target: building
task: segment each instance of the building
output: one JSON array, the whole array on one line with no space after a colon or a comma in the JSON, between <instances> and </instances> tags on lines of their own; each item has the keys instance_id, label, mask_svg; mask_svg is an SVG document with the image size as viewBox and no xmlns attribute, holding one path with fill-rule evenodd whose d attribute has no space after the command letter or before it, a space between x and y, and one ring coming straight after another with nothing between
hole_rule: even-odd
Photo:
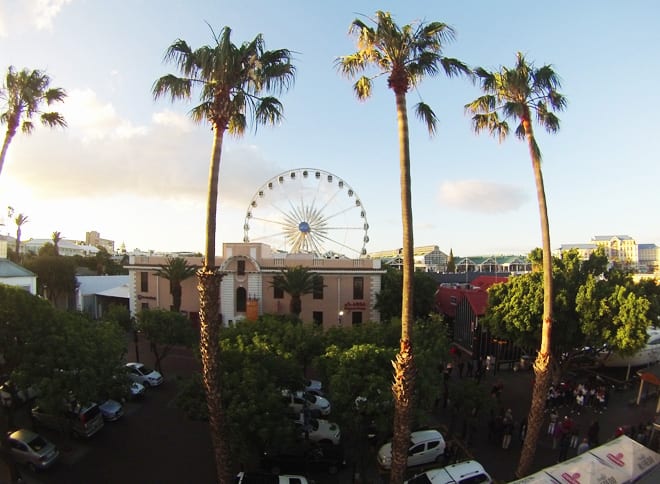
<instances>
[{"instance_id":1,"label":"building","mask_svg":"<svg viewBox=\"0 0 660 484\"><path fill-rule=\"evenodd\" d=\"M86 313L95 319L101 318L110 305L114 304L129 307L129 276L125 275L116 275L112 276L106 275L104 276L75 276L78 283L75 296L76 304L76 310Z\"/></svg>"},{"instance_id":2,"label":"building","mask_svg":"<svg viewBox=\"0 0 660 484\"><path fill-rule=\"evenodd\" d=\"M99 249L93 246L84 244L84 243L67 239L63 239L59 241L58 246L59 255L66 256L73 256L77 255L85 257L96 255L99 251ZM48 243L52 244L53 243L52 239L31 239L21 243L20 251L24 254L30 253L34 254L38 254L40 249Z\"/></svg>"},{"instance_id":3,"label":"building","mask_svg":"<svg viewBox=\"0 0 660 484\"><path fill-rule=\"evenodd\" d=\"M385 271L378 260L338 258L323 258L310 254L273 252L268 245L257 243L224 243L222 256L217 258L216 265L224 275L221 283L220 308L223 324L227 325L243 319L253 319L264 314L274 314L285 315L289 313L289 296L272 287L273 278L289 268L303 266L320 276L323 284L313 294L303 295L301 319L327 328L339 325L357 324L370 321L379 322L380 316L374 306L381 287L381 276ZM169 282L155 273L166 263L166 256L146 255L131 255L128 263L130 311L133 316L143 309L163 308L170 309L172 303ZM192 277L182 282L182 300L181 309L194 323L199 321L199 296L196 278ZM190 265L201 265L201 257L184 257Z\"/></svg>"},{"instance_id":4,"label":"building","mask_svg":"<svg viewBox=\"0 0 660 484\"><path fill-rule=\"evenodd\" d=\"M86 232L85 240L85 244L87 245L105 249L110 255L114 254L114 240L104 239L100 237L100 233L96 231Z\"/></svg>"},{"instance_id":5,"label":"building","mask_svg":"<svg viewBox=\"0 0 660 484\"><path fill-rule=\"evenodd\" d=\"M636 267L639 263L638 245L636 241L631 237L627 235L603 235L593 237L591 242L604 249L605 253L609 261L621 264L628 267Z\"/></svg>"},{"instance_id":6,"label":"building","mask_svg":"<svg viewBox=\"0 0 660 484\"><path fill-rule=\"evenodd\" d=\"M646 273L656 273L660 272L660 247L655 244L651 243L649 244L638 244L639 264L639 271Z\"/></svg>"},{"instance_id":7,"label":"building","mask_svg":"<svg viewBox=\"0 0 660 484\"><path fill-rule=\"evenodd\" d=\"M464 273L466 272L489 273L504 273L511 274L531 272L531 264L527 258L523 256L507 255L500 256L482 256L468 257L457 259L456 266L456 272Z\"/></svg>"},{"instance_id":8,"label":"building","mask_svg":"<svg viewBox=\"0 0 660 484\"><path fill-rule=\"evenodd\" d=\"M584 243L580 244L561 244L559 251L559 257L563 253L572 250L577 250L579 255L582 260L588 260L592 253L594 253L599 246L594 243Z\"/></svg>"},{"instance_id":9,"label":"building","mask_svg":"<svg viewBox=\"0 0 660 484\"><path fill-rule=\"evenodd\" d=\"M434 245L415 247L413 250L413 254L415 271L428 272L445 272L447 268L448 255L441 251L438 246ZM381 260L384 265L388 265L396 268L401 269L403 260L400 249L369 253L368 258Z\"/></svg>"}]
</instances>

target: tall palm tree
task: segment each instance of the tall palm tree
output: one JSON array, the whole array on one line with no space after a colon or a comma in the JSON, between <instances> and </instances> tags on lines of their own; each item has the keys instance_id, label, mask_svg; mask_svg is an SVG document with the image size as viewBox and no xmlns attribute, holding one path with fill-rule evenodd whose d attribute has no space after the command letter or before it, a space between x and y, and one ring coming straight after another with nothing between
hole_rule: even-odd
<instances>
[{"instance_id":1,"label":"tall palm tree","mask_svg":"<svg viewBox=\"0 0 660 484\"><path fill-rule=\"evenodd\" d=\"M59 254L59 243L62 239L61 234L59 231L54 231L51 236L51 239L53 243L54 251L54 253L57 257Z\"/></svg>"},{"instance_id":2,"label":"tall palm tree","mask_svg":"<svg viewBox=\"0 0 660 484\"><path fill-rule=\"evenodd\" d=\"M22 231L22 226L29 221L28 219L29 217L21 213L19 213L14 220L17 227L16 234L16 241L15 250L16 254L15 256L17 261L21 261L20 254L20 246Z\"/></svg>"},{"instance_id":3,"label":"tall palm tree","mask_svg":"<svg viewBox=\"0 0 660 484\"><path fill-rule=\"evenodd\" d=\"M454 38L454 30L449 26L440 22L421 23L399 27L388 12L377 11L373 27L366 25L361 19L354 19L348 32L357 37L357 52L339 58L337 63L341 73L352 78L370 68L375 68L376 74L370 77L363 75L354 83L354 90L359 100L364 100L371 95L374 77L387 76L388 86L395 94L398 125L403 246L402 330L399 352L394 363L395 372L393 386L395 409L391 478L392 483L401 483L405 474L413 402L415 367L410 337L413 319L413 230L411 196L409 139L406 94L427 75L434 76L442 70L448 76L469 73L469 68L459 60L442 56L443 45ZM426 125L430 134L435 132L437 120L435 114L427 104L420 102L416 107L416 114Z\"/></svg>"},{"instance_id":4,"label":"tall palm tree","mask_svg":"<svg viewBox=\"0 0 660 484\"><path fill-rule=\"evenodd\" d=\"M159 270L155 274L166 279L170 282L170 292L173 298L173 303L172 310L175 312L179 312L181 307L182 291L181 283L195 274L198 269L196 266L189 266L186 260L180 257L172 257L168 256L166 264L161 266Z\"/></svg>"},{"instance_id":5,"label":"tall palm tree","mask_svg":"<svg viewBox=\"0 0 660 484\"><path fill-rule=\"evenodd\" d=\"M272 282L272 286L287 293L291 298L289 307L291 314L298 318L302 310L302 296L313 293L315 288L316 279L318 276L305 267L300 266L286 269L281 271L281 274L275 276Z\"/></svg>"},{"instance_id":6,"label":"tall palm tree","mask_svg":"<svg viewBox=\"0 0 660 484\"><path fill-rule=\"evenodd\" d=\"M0 101L3 105L0 115L0 124L7 124L7 129L0 154L0 174L1 174L8 148L19 127L24 133L29 134L33 131L34 127L32 120L33 116L38 115L42 124L51 127L61 126L66 128L66 122L62 115L57 112L43 112L39 109L43 103L50 105L55 102L62 102L67 95L63 89L50 87L50 77L42 71L24 69L20 71L16 71L13 66L9 66L4 84L0 89Z\"/></svg>"},{"instance_id":7,"label":"tall palm tree","mask_svg":"<svg viewBox=\"0 0 660 484\"><path fill-rule=\"evenodd\" d=\"M535 379L526 437L516 473L520 476L526 475L531 468L543 419L546 398L551 379L551 345L553 318L553 294L552 259L546 197L541 166L542 157L533 132L533 117L541 127L552 133L559 131L559 119L553 112L563 110L566 105L566 98L556 90L560 88L560 79L549 64L536 69L533 64L527 62L522 54L518 52L515 68L502 67L495 73L478 67L475 71L484 95L466 105L466 111L473 114L472 120L475 132L488 131L502 142L509 133L508 118L518 123L514 134L527 142L532 164L539 208L542 239L542 255L544 298L541 343L534 365Z\"/></svg>"},{"instance_id":8,"label":"tall palm tree","mask_svg":"<svg viewBox=\"0 0 660 484\"><path fill-rule=\"evenodd\" d=\"M221 383L218 377L219 298L221 275L216 268L215 256L218 179L223 140L226 132L238 136L245 132L249 118L254 122L255 130L258 124L274 124L282 118L282 105L278 99L266 94L287 90L294 80L295 69L291 62L291 51L284 49L267 51L261 33L251 41L237 46L230 39L231 29L225 26L218 35L213 34L214 45L200 47L194 51L184 40L178 39L166 51L165 60L176 65L183 77L168 74L155 81L153 88L154 99L169 95L171 100L190 99L194 90L199 90L200 103L189 112L195 122L207 121L212 126L213 140L209 171L204 266L198 271L200 299L200 348L203 366L203 380L206 394L218 479L221 484L232 483L230 455L224 432L224 413L221 396Z\"/></svg>"}]
</instances>

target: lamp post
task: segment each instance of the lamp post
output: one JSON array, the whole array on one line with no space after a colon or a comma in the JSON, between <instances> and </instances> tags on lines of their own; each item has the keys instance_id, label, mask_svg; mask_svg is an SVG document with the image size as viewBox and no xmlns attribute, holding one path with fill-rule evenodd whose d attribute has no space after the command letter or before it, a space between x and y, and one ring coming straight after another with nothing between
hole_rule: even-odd
<instances>
[{"instance_id":1,"label":"lamp post","mask_svg":"<svg viewBox=\"0 0 660 484\"><path fill-rule=\"evenodd\" d=\"M338 323L341 327L342 323L342 318L344 314L344 311L342 310L341 309L338 313Z\"/></svg>"}]
</instances>

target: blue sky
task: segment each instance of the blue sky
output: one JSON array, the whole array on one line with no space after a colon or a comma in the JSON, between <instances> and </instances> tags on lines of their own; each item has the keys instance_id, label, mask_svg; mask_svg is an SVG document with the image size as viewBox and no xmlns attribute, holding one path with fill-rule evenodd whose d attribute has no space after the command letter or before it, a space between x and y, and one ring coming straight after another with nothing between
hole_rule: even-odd
<instances>
[{"instance_id":1,"label":"blue sky","mask_svg":"<svg viewBox=\"0 0 660 484\"><path fill-rule=\"evenodd\" d=\"M83 239L86 231L95 230L132 250L203 251L206 183L212 138L208 125L194 125L185 117L192 104L152 100L151 87L156 78L176 70L162 61L165 49L179 37L195 48L213 42L208 24L217 30L230 25L235 44L263 33L268 49L287 48L295 52L297 75L294 87L282 97L285 119L278 127L262 127L240 139L226 138L221 169L218 242L242 241L245 215L252 198L265 182L280 173L302 167L316 168L339 176L358 193L369 221L368 252L401 247L398 145L394 97L383 79L377 80L371 100L359 103L352 93L352 81L338 75L333 60L356 49L347 31L352 19L381 10L390 11L400 25L417 21L442 21L454 27L457 39L445 47L444 54L487 69L513 64L517 50L538 66L551 63L561 78L569 107L561 114L561 130L554 136L538 130L549 210L552 246L589 241L593 235L627 234L641 243L660 243L657 136L660 130L656 109L660 103L658 58L660 5L654 1L560 1L539 4L515 0L458 2L416 1L254 1L246 3L224 1L144 0L109 2L94 0L0 0L0 70L10 66L46 69L54 86L64 87L70 96L59 108L69 122L68 130L49 130L39 126L31 136L16 135L0 178L0 205L30 216L22 239L47 237L59 230L64 238ZM412 178L415 245L436 245L457 255L494 255L526 252L542 244L532 169L526 145L512 137L501 144L486 134L475 135L462 107L481 93L467 79L428 78L407 98L410 107L421 98L434 109L440 120L439 132L432 139L410 112ZM15 225L5 217L1 233L15 233Z\"/></svg>"}]
</instances>

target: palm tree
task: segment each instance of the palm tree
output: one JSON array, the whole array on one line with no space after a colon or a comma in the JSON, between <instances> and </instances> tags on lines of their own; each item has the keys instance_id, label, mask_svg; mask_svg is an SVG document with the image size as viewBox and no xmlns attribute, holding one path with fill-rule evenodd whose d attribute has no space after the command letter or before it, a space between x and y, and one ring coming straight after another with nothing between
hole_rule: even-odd
<instances>
[{"instance_id":1,"label":"palm tree","mask_svg":"<svg viewBox=\"0 0 660 484\"><path fill-rule=\"evenodd\" d=\"M166 264L161 266L159 270L155 274L166 279L170 282L170 292L173 297L173 302L172 311L179 312L181 307L182 291L181 283L195 274L198 268L195 266L189 266L186 260L180 257L172 257L168 256Z\"/></svg>"},{"instance_id":2,"label":"palm tree","mask_svg":"<svg viewBox=\"0 0 660 484\"><path fill-rule=\"evenodd\" d=\"M16 260L19 261L21 260L20 253L20 246L22 231L21 226L28 222L29 217L21 213L19 213L14 220L17 227L16 236L16 243L15 248L16 256Z\"/></svg>"},{"instance_id":3,"label":"palm tree","mask_svg":"<svg viewBox=\"0 0 660 484\"><path fill-rule=\"evenodd\" d=\"M61 234L59 231L54 231L51 236L51 239L53 243L54 251L54 253L57 257L59 254L59 243L62 239Z\"/></svg>"},{"instance_id":4,"label":"palm tree","mask_svg":"<svg viewBox=\"0 0 660 484\"><path fill-rule=\"evenodd\" d=\"M213 131L213 141L209 171L204 266L198 271L200 299L200 350L203 366L203 380L206 394L218 479L221 484L228 484L234 480L224 426L224 410L222 406L221 387L218 375L219 299L221 275L216 268L215 257L218 178L224 136L226 132L240 137L245 131L250 117L256 128L260 124L274 124L282 118L282 105L278 99L266 94L286 90L294 80L295 69L291 62L291 52L285 49L266 51L263 37L260 33L251 41L238 46L230 41L230 27L224 27L218 37L213 32L214 44L193 50L184 40L178 39L166 50L165 61L174 62L183 77L168 74L158 79L152 88L155 100L167 94L174 100L191 98L193 90L200 89L200 104L191 110L190 115L195 122L208 121Z\"/></svg>"},{"instance_id":5,"label":"palm tree","mask_svg":"<svg viewBox=\"0 0 660 484\"><path fill-rule=\"evenodd\" d=\"M354 90L359 100L368 99L372 90L372 82L375 77L387 76L388 87L395 93L398 124L402 221L403 231L403 281L402 330L399 352L394 363L395 371L393 389L395 400L395 409L392 466L390 480L394 483L401 483L405 472L413 404L415 367L410 337L413 319L413 233L411 197L409 139L406 95L410 89L415 88L425 75L434 76L442 70L448 76L469 73L469 68L459 60L442 56L443 44L454 39L454 30L449 26L440 22L423 23L398 27L388 13L377 10L373 28L356 18L352 23L349 32L357 37L358 52L338 58L338 66L342 74L353 77L372 66L378 73L372 77L362 76L354 83ZM416 107L416 115L426 123L430 135L435 132L437 120L435 114L427 104L420 102Z\"/></svg>"},{"instance_id":6,"label":"palm tree","mask_svg":"<svg viewBox=\"0 0 660 484\"><path fill-rule=\"evenodd\" d=\"M59 126L66 127L66 122L62 115L57 112L42 112L39 107L45 102L48 106L55 102L62 102L67 95L63 89L50 87L50 77L42 71L24 69L17 72L11 65L8 69L4 85L0 89L0 100L5 105L4 110L0 115L0 124L7 124L7 129L0 154L0 174L1 174L8 148L19 127L25 134L30 134L34 128L32 117L39 114L41 124L51 127Z\"/></svg>"},{"instance_id":7,"label":"palm tree","mask_svg":"<svg viewBox=\"0 0 660 484\"><path fill-rule=\"evenodd\" d=\"M549 64L536 69L532 63L527 63L523 55L518 53L515 68L502 67L496 72L490 72L482 68L476 68L475 73L485 94L467 105L465 110L473 115L472 119L475 132L488 131L502 142L510 132L506 119L511 119L518 123L514 134L519 138L527 141L533 169L540 215L542 237L543 281L544 294L541 345L534 364L535 378L530 411L528 418L528 429L516 474L520 476L526 475L531 467L543 418L547 393L551 379L551 344L553 317L552 307L553 299L552 260L547 204L541 166L542 157L534 135L533 118L551 134L559 130L559 118L553 113L565 109L567 99L556 90L560 88L560 79Z\"/></svg>"},{"instance_id":8,"label":"palm tree","mask_svg":"<svg viewBox=\"0 0 660 484\"><path fill-rule=\"evenodd\" d=\"M301 299L304 295L313 293L315 288L318 275L315 274L305 267L301 266L298 266L281 271L281 274L275 276L272 282L272 286L289 294L291 298L289 307L291 314L298 318L302 310L302 303Z\"/></svg>"}]
</instances>

